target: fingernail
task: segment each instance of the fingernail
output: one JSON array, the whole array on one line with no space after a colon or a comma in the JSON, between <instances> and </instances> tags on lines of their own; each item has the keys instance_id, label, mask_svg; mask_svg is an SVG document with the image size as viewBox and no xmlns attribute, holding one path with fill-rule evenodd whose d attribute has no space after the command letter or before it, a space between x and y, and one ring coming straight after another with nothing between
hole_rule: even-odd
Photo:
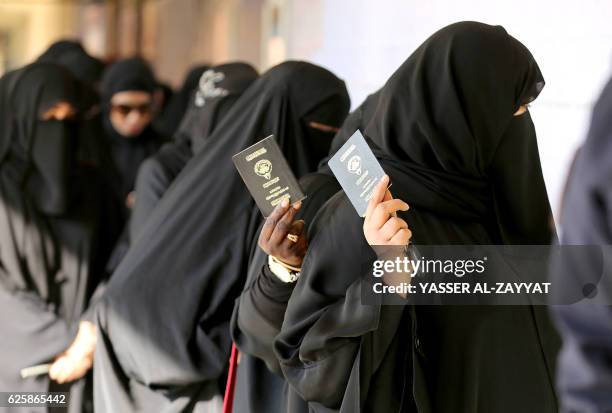
<instances>
[{"instance_id":1,"label":"fingernail","mask_svg":"<svg viewBox=\"0 0 612 413\"><path fill-rule=\"evenodd\" d=\"M296 202L293 206L295 210L299 210L301 206L301 201L297 201L299 202Z\"/></svg>"},{"instance_id":2,"label":"fingernail","mask_svg":"<svg viewBox=\"0 0 612 413\"><path fill-rule=\"evenodd\" d=\"M382 182L386 184L389 180L389 176L388 175L384 175L381 180Z\"/></svg>"},{"instance_id":3,"label":"fingernail","mask_svg":"<svg viewBox=\"0 0 612 413\"><path fill-rule=\"evenodd\" d=\"M404 203L404 211L410 210L408 209L410 208L409 205L407 203Z\"/></svg>"},{"instance_id":4,"label":"fingernail","mask_svg":"<svg viewBox=\"0 0 612 413\"><path fill-rule=\"evenodd\" d=\"M288 198L284 198L281 202L281 207L285 208L288 207L289 203L289 202Z\"/></svg>"}]
</instances>

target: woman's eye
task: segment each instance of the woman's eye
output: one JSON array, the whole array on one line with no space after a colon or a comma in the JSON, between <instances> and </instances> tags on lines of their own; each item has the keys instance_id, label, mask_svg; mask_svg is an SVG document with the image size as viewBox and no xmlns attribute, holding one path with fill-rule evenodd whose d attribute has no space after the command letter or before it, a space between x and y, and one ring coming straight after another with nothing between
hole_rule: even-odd
<instances>
[{"instance_id":1,"label":"woman's eye","mask_svg":"<svg viewBox=\"0 0 612 413\"><path fill-rule=\"evenodd\" d=\"M521 105L518 109L513 115L514 116L519 116L527 112L529 107L529 104L524 104L526 105Z\"/></svg>"}]
</instances>

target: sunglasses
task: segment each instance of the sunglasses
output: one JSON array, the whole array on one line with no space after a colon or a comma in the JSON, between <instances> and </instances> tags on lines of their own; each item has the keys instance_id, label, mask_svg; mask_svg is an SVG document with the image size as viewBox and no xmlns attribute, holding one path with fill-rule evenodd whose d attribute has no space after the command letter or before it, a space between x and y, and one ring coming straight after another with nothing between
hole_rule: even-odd
<instances>
[{"instance_id":1,"label":"sunglasses","mask_svg":"<svg viewBox=\"0 0 612 413\"><path fill-rule=\"evenodd\" d=\"M148 103L146 104L136 105L132 105L118 104L112 106L112 110L117 113L124 117L128 115L133 111L137 112L141 115L148 115L152 113L152 104Z\"/></svg>"}]
</instances>

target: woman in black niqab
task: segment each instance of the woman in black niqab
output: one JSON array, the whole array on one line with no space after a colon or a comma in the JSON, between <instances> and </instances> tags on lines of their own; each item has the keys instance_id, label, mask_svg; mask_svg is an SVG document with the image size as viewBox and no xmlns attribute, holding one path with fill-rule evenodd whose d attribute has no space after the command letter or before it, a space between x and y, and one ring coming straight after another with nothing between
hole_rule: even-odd
<instances>
[{"instance_id":1,"label":"woman in black niqab","mask_svg":"<svg viewBox=\"0 0 612 413\"><path fill-rule=\"evenodd\" d=\"M230 327L233 341L240 353L240 364L236 366L235 388L233 402L233 411L239 413L267 411L296 413L309 411L308 403L284 380L278 360L273 352L273 342L281 328L288 302L295 286L293 282L285 283L273 274L267 264L268 256L258 244L252 244L247 277L243 291L236 301ZM320 117L312 120L327 127L327 144L330 148L328 156L321 160L318 171L300 178L300 184L307 195L295 217L305 221L309 240L312 236L309 227L319 210L340 188L339 184L326 163L356 130L364 126L363 122L368 119L376 108L378 92L371 95L343 121L341 129L332 137L331 131L339 125L340 119L328 119L324 122ZM231 397L230 392L226 396Z\"/></svg>"},{"instance_id":2,"label":"woman in black niqab","mask_svg":"<svg viewBox=\"0 0 612 413\"><path fill-rule=\"evenodd\" d=\"M302 126L302 119L322 107L342 118L348 110L348 96L344 83L325 69L303 62L286 62L271 69L253 83L216 128L205 147L188 164L161 200L112 278L103 304L97 308L98 325L102 332L96 352L96 407L106 411L135 410L148 411L146 405L153 402L156 410L177 411L205 408L220 398L231 342L228 328L234 301L244 283L249 252L262 217L231 161L231 156L272 133L296 175L301 176L315 169L319 159L327 154L309 151L310 131Z\"/></svg>"},{"instance_id":3,"label":"woman in black niqab","mask_svg":"<svg viewBox=\"0 0 612 413\"><path fill-rule=\"evenodd\" d=\"M60 102L77 108L78 92L77 83L65 69L49 63L35 63L4 76L0 81L0 229L0 310L4 316L0 328L0 355L2 367L0 374L0 388L10 391L71 391L70 412L82 411L85 400L83 379L69 385L58 385L45 376L23 379L19 377L20 370L29 366L52 362L56 356L64 351L75 337L93 291L103 275L103 268L113 242L112 225L105 217L104 199L94 199L95 193L85 191L94 181L79 173L75 151L76 137L74 121L44 119L43 114Z\"/></svg>"},{"instance_id":4,"label":"woman in black niqab","mask_svg":"<svg viewBox=\"0 0 612 413\"><path fill-rule=\"evenodd\" d=\"M285 377L314 410L329 408L350 412L365 411L473 412L557 411L556 398L553 388L554 362L559 340L542 307L523 306L505 307L451 306L366 306L361 303L361 278L363 257L375 258L363 235L362 222L344 194L339 192L321 210L311 228L315 234L302 267L301 276L289 302L281 331L274 344ZM523 106L537 97L545 82L529 51L501 27L464 21L447 27L430 36L399 68L380 91L377 109L363 132L391 180L393 195L411 204L409 213L397 213L409 224L415 245L476 244L548 244L554 236L549 205L541 171L534 128L528 113L512 116Z\"/></svg>"},{"instance_id":5,"label":"woman in black niqab","mask_svg":"<svg viewBox=\"0 0 612 413\"><path fill-rule=\"evenodd\" d=\"M172 142L163 145L157 153L142 163L137 176L135 189L136 199L130 219L130 240L134 239L169 186L191 158L205 143L214 130L216 126L223 118L242 94L258 76L254 68L246 63L228 63L212 67L204 72L200 79L198 88L192 95L190 105Z\"/></svg>"},{"instance_id":6,"label":"woman in black niqab","mask_svg":"<svg viewBox=\"0 0 612 413\"><path fill-rule=\"evenodd\" d=\"M111 162L108 142L104 136L104 132L101 126L100 111L100 97L98 91L99 85L105 66L104 62L88 54L80 42L73 40L61 40L54 43L42 54L37 58L36 62L54 63L67 69L80 83L78 89L79 98L77 103L79 111L79 142L77 150L79 155L79 162L98 169L100 173L107 175L107 180L114 183L117 179L116 174L108 170Z\"/></svg>"}]
</instances>

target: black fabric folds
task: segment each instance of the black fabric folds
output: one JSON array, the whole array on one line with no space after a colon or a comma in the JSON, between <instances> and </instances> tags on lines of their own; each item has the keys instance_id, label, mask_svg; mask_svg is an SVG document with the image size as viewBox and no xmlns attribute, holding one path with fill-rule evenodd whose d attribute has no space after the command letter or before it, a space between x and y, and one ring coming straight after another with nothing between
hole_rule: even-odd
<instances>
[{"instance_id":1,"label":"black fabric folds","mask_svg":"<svg viewBox=\"0 0 612 413\"><path fill-rule=\"evenodd\" d=\"M136 200L130 219L130 240L134 239L161 197L195 152L203 146L218 124L228 112L241 95L257 77L257 73L250 65L243 63L229 63L213 67L204 72L200 78L197 90L193 93L188 110L172 142L163 145L155 155L144 161L140 168L135 184Z\"/></svg>"},{"instance_id":2,"label":"black fabric folds","mask_svg":"<svg viewBox=\"0 0 612 413\"><path fill-rule=\"evenodd\" d=\"M54 43L42 54L38 57L37 62L55 63L68 69L77 79L83 83L93 87L98 83L104 70L104 63L100 60L88 54L85 50L80 42L71 40L61 40Z\"/></svg>"},{"instance_id":3,"label":"black fabric folds","mask_svg":"<svg viewBox=\"0 0 612 413\"><path fill-rule=\"evenodd\" d=\"M251 258L249 262L247 279L244 290L236 302L231 323L232 338L241 352L240 363L238 367L234 400L234 412L239 413L268 411L273 412L308 412L308 403L301 398L283 377L278 361L273 351L273 340L280 331L288 301L296 284L282 282L271 272L267 265L268 256L255 242L252 246ZM308 174L299 181L307 196L295 218L305 220L307 227L314 219L316 214L325 202L341 188L333 176L320 173Z\"/></svg>"},{"instance_id":4,"label":"black fabric folds","mask_svg":"<svg viewBox=\"0 0 612 413\"><path fill-rule=\"evenodd\" d=\"M0 307L3 317L0 327L0 351L1 357L0 387L14 391L70 391L72 400L69 412L82 412L85 380L58 388L45 377L21 379L18 372L23 368L52 361L54 357L66 349L75 336L79 321L83 316L93 291L104 276L104 265L119 230L110 217L114 215L106 203L108 199L96 180L79 167L74 147L77 136L75 121L42 120L43 113L58 102L76 103L78 94L77 83L66 69L49 63L35 63L4 76L0 81L0 229Z\"/></svg>"},{"instance_id":5,"label":"black fabric folds","mask_svg":"<svg viewBox=\"0 0 612 413\"><path fill-rule=\"evenodd\" d=\"M180 89L174 93L161 114L155 121L155 126L159 133L165 136L174 136L188 108L194 92L198 86L198 83L203 73L210 68L208 65L198 65L191 68L187 74Z\"/></svg>"}]
</instances>

